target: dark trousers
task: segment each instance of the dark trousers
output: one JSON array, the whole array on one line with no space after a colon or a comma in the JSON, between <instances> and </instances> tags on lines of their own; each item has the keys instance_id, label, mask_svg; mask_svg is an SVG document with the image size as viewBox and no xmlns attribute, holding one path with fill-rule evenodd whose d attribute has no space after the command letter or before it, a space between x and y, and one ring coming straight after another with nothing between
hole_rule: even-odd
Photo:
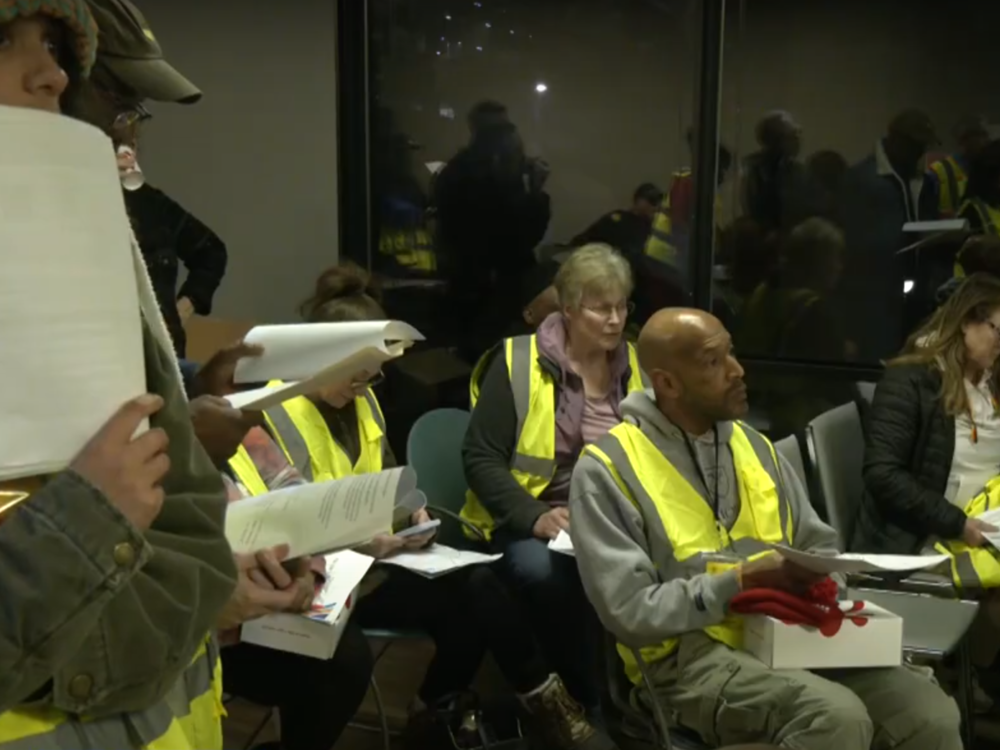
<instances>
[{"instance_id":1,"label":"dark trousers","mask_svg":"<svg viewBox=\"0 0 1000 750\"><path fill-rule=\"evenodd\" d=\"M240 644L221 649L225 690L234 695L258 704L277 708L280 716L282 750L330 750L359 707L367 691L373 668L372 654L368 643L357 624L350 622L345 629L334 657L326 661L248 644Z\"/></svg>"},{"instance_id":2,"label":"dark trousers","mask_svg":"<svg viewBox=\"0 0 1000 750\"><path fill-rule=\"evenodd\" d=\"M353 621L363 627L425 631L435 641L435 652L418 694L423 702L430 705L448 696L469 688L487 650L491 650L506 679L517 692L528 692L543 683L548 674L529 629L521 619L519 610L489 566L479 565L458 570L436 579L427 579L400 568L387 568L388 580L358 602Z\"/></svg>"},{"instance_id":3,"label":"dark trousers","mask_svg":"<svg viewBox=\"0 0 1000 750\"><path fill-rule=\"evenodd\" d=\"M502 552L505 556L498 561L498 574L520 604L547 661L561 677L571 695L592 714L599 712L601 700L600 660L601 656L601 628L595 612L586 597L574 558L549 551L546 542L536 539L509 539L498 533L494 541L495 552Z\"/></svg>"}]
</instances>

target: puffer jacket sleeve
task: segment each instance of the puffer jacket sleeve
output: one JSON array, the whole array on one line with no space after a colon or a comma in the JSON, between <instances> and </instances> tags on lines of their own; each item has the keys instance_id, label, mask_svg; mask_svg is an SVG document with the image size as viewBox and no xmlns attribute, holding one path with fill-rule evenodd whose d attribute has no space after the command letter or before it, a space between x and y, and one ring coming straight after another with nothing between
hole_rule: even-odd
<instances>
[{"instance_id":1,"label":"puffer jacket sleeve","mask_svg":"<svg viewBox=\"0 0 1000 750\"><path fill-rule=\"evenodd\" d=\"M944 539L956 539L961 537L966 519L965 513L946 499L941 493L921 485L914 472L915 449L921 425L920 409L922 401L932 391L927 382L930 376L925 367L917 366L888 367L875 393L866 440L864 471L864 484L885 520L913 534L924 538L934 536Z\"/></svg>"}]
</instances>

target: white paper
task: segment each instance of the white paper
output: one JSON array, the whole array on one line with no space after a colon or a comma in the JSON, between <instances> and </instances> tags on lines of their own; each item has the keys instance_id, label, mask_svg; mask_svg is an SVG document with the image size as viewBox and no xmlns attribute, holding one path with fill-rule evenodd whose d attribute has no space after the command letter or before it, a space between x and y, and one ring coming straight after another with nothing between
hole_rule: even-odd
<instances>
[{"instance_id":1,"label":"white paper","mask_svg":"<svg viewBox=\"0 0 1000 750\"><path fill-rule=\"evenodd\" d=\"M234 383L258 383L276 380L289 381L307 380L362 352L369 351L369 357L385 361L399 355L412 342L423 339L422 334L410 325L397 321L369 321L341 323L321 323L257 326L245 336L245 343L261 345L264 349L263 356L243 359L236 366ZM350 377L357 370L344 374Z\"/></svg>"},{"instance_id":2,"label":"white paper","mask_svg":"<svg viewBox=\"0 0 1000 750\"><path fill-rule=\"evenodd\" d=\"M978 516L979 519L998 528L997 532L984 532L983 535L990 544L1000 550L1000 509L995 509L986 512Z\"/></svg>"},{"instance_id":3,"label":"white paper","mask_svg":"<svg viewBox=\"0 0 1000 750\"><path fill-rule=\"evenodd\" d=\"M380 561L381 564L393 565L404 568L424 577L433 578L446 574L470 565L489 563L500 559L502 554L489 555L467 550L459 550L439 544L434 544L425 550L397 554Z\"/></svg>"},{"instance_id":4,"label":"white paper","mask_svg":"<svg viewBox=\"0 0 1000 750\"><path fill-rule=\"evenodd\" d=\"M548 547L551 551L575 557L575 553L570 535L564 530L560 530L556 538L548 542Z\"/></svg>"},{"instance_id":5,"label":"white paper","mask_svg":"<svg viewBox=\"0 0 1000 750\"><path fill-rule=\"evenodd\" d=\"M379 533L386 533L392 526L393 510L402 497L416 491L416 473L407 466L393 470L292 487L237 501L228 506L225 527L226 536L234 552L253 552L280 544L288 544L290 558L351 548L366 542Z\"/></svg>"},{"instance_id":6,"label":"white paper","mask_svg":"<svg viewBox=\"0 0 1000 750\"><path fill-rule=\"evenodd\" d=\"M872 572L903 572L923 570L935 567L949 559L947 555L891 555L846 553L834 556L824 556L793 549L780 545L775 545L775 550L788 560L808 570L821 574L840 573L846 574Z\"/></svg>"},{"instance_id":7,"label":"white paper","mask_svg":"<svg viewBox=\"0 0 1000 750\"><path fill-rule=\"evenodd\" d=\"M408 494L401 496L398 500L393 513L393 525L399 524L405 522L415 513L425 508L427 504L426 497L422 491L418 490L414 490Z\"/></svg>"},{"instance_id":8,"label":"white paper","mask_svg":"<svg viewBox=\"0 0 1000 750\"><path fill-rule=\"evenodd\" d=\"M335 622L345 607L350 596L360 583L374 562L374 558L349 550L342 551L325 555L326 579L322 588L317 594L310 610L304 615L310 619L325 622Z\"/></svg>"},{"instance_id":9,"label":"white paper","mask_svg":"<svg viewBox=\"0 0 1000 750\"><path fill-rule=\"evenodd\" d=\"M969 229L969 223L967 219L959 218L950 219L927 221L908 222L904 224L903 231L907 233L925 233L948 232L965 231Z\"/></svg>"},{"instance_id":10,"label":"white paper","mask_svg":"<svg viewBox=\"0 0 1000 750\"><path fill-rule=\"evenodd\" d=\"M63 470L92 436L122 404L146 391L139 300L128 222L112 142L98 130L72 118L21 108L0 107L0 124L7 146L0 153L0 244L4 249L4 265L0 280L0 349L3 353L3 387L0 394L0 479L11 479Z\"/></svg>"}]
</instances>

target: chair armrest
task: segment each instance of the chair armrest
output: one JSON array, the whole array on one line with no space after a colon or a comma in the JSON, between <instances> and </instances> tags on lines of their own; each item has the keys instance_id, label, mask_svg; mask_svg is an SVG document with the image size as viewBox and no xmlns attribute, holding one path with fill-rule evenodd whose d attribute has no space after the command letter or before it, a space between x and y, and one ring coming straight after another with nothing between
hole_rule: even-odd
<instances>
[{"instance_id":1,"label":"chair armrest","mask_svg":"<svg viewBox=\"0 0 1000 750\"><path fill-rule=\"evenodd\" d=\"M460 524L464 529L468 530L475 536L477 540L485 543L489 541L481 530L453 511L443 507L429 504L425 506L427 511L440 517L446 517Z\"/></svg>"}]
</instances>

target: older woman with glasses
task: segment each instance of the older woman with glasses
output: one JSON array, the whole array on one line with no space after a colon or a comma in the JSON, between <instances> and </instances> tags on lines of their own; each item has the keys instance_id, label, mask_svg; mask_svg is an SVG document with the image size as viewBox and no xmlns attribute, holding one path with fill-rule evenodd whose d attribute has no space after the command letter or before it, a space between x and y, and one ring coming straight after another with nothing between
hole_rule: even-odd
<instances>
[{"instance_id":1,"label":"older woman with glasses","mask_svg":"<svg viewBox=\"0 0 1000 750\"><path fill-rule=\"evenodd\" d=\"M644 388L634 350L624 339L633 283L628 263L609 246L594 244L579 248L561 267L554 282L562 310L544 319L536 334L507 339L485 378L464 444L463 459L470 490L462 516L484 534L497 552L503 552L502 570L513 591L526 603L542 647L570 691L592 717L599 711L599 683L594 669L600 646L595 615L586 600L573 558L550 552L548 543L570 527L568 501L570 478L583 446L596 440L620 421L619 401L629 392Z\"/></svg>"}]
</instances>

